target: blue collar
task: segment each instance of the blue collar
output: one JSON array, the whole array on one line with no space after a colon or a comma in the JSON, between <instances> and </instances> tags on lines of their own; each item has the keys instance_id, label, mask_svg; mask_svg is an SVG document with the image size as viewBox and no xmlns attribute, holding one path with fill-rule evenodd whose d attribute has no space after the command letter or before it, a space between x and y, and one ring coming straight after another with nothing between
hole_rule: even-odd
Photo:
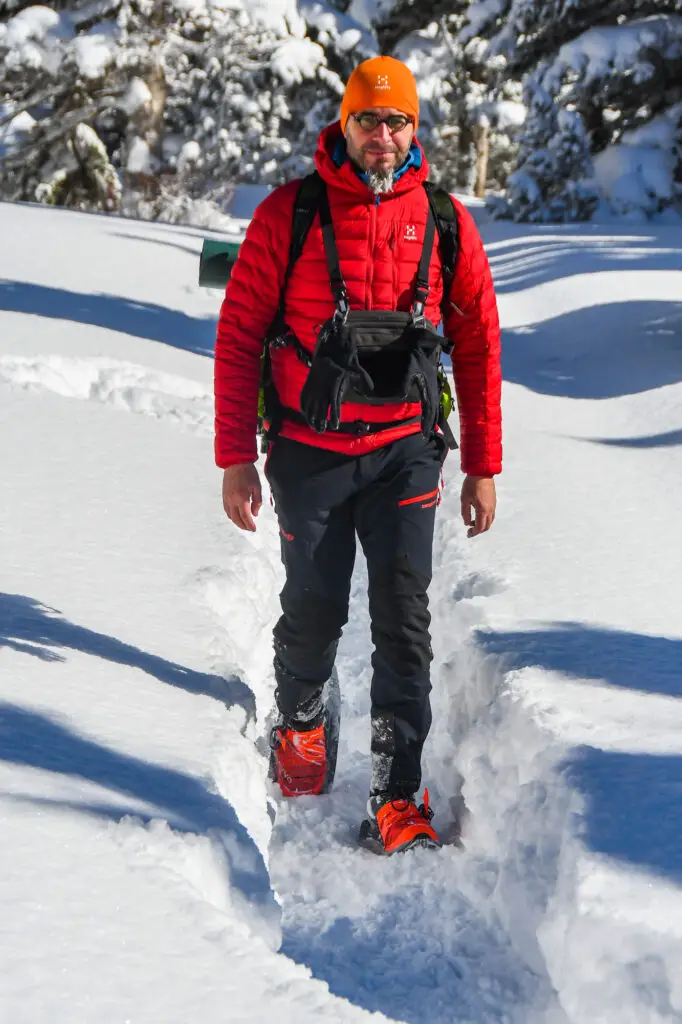
<instances>
[{"instance_id":1,"label":"blue collar","mask_svg":"<svg viewBox=\"0 0 682 1024\"><path fill-rule=\"evenodd\" d=\"M416 141L413 140L406 161L396 172L394 176L394 181L398 180L411 168L419 169L422 165L422 152ZM343 136L338 139L333 151L332 158L336 166L340 168L348 159L345 139ZM367 174L354 166L354 168L359 178L367 185Z\"/></svg>"}]
</instances>

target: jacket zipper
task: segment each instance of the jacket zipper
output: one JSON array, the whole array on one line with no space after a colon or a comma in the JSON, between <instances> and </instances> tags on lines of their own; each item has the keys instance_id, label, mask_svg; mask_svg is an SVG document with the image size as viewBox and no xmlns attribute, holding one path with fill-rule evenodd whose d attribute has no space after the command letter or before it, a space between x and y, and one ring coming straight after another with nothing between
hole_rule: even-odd
<instances>
[{"instance_id":1,"label":"jacket zipper","mask_svg":"<svg viewBox=\"0 0 682 1024\"><path fill-rule=\"evenodd\" d=\"M397 232L395 222L393 222L390 230L389 241L389 249L391 250L392 280L393 308L398 309L398 285L399 274L398 265L396 257L397 237Z\"/></svg>"},{"instance_id":2,"label":"jacket zipper","mask_svg":"<svg viewBox=\"0 0 682 1024\"><path fill-rule=\"evenodd\" d=\"M369 255L366 281L367 293L367 302L366 309L372 310L372 292L374 268L374 258L373 258L376 239L377 215L377 210L381 197L377 195L371 207L370 235L369 240Z\"/></svg>"}]
</instances>

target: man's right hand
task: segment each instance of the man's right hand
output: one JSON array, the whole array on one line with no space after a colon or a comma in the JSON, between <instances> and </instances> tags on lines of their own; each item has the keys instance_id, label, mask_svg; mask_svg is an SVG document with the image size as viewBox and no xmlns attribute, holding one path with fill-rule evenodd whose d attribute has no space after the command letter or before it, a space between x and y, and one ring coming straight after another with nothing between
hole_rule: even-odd
<instances>
[{"instance_id":1,"label":"man's right hand","mask_svg":"<svg viewBox=\"0 0 682 1024\"><path fill-rule=\"evenodd\" d=\"M231 466L224 470L222 495L224 509L229 519L240 529L255 532L256 526L254 519L258 514L262 506L262 495L260 479L257 469L253 463L247 463Z\"/></svg>"}]
</instances>

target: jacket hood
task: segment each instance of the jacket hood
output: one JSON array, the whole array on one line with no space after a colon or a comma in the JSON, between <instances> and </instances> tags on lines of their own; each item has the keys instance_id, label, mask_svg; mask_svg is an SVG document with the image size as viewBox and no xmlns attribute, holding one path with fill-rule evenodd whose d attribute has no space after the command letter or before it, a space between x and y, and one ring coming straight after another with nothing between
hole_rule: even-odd
<instances>
[{"instance_id":1,"label":"jacket hood","mask_svg":"<svg viewBox=\"0 0 682 1024\"><path fill-rule=\"evenodd\" d=\"M328 185L342 189L366 200L374 197L372 192L351 160L345 154L341 163L338 162L340 149L339 144L344 142L339 120L331 124L323 130L319 138L315 159L316 170ZM412 157L406 170L396 178L392 191L388 196L401 194L420 186L428 178L429 168L424 152L416 138L412 141L411 152Z\"/></svg>"}]
</instances>

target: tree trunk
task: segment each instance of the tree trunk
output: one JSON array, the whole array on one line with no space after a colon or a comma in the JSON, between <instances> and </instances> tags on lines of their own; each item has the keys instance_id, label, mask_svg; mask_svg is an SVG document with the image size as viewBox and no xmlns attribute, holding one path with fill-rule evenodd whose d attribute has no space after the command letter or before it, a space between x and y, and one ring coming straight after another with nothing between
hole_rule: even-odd
<instances>
[{"instance_id":1,"label":"tree trunk","mask_svg":"<svg viewBox=\"0 0 682 1024\"><path fill-rule=\"evenodd\" d=\"M488 166L489 154L489 125L486 120L476 126L475 131L476 157L476 174L474 194L477 198L484 198L486 190Z\"/></svg>"}]
</instances>

